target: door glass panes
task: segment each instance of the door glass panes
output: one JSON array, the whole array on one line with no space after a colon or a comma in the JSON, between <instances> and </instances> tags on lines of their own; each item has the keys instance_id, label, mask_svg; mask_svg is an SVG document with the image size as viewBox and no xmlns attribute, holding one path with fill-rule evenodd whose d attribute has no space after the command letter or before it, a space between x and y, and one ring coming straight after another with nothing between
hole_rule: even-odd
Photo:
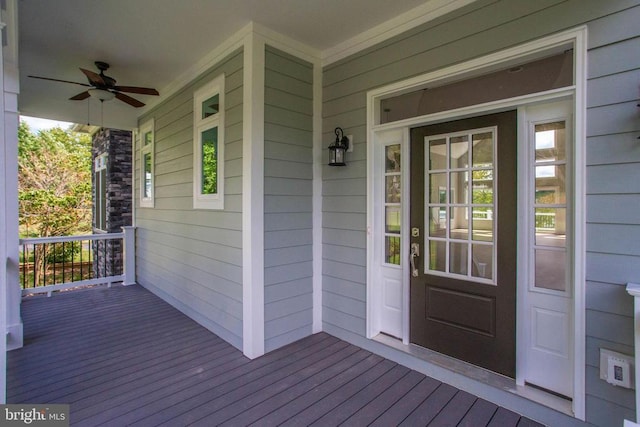
<instances>
[{"instance_id":1,"label":"door glass panes","mask_svg":"<svg viewBox=\"0 0 640 427\"><path fill-rule=\"evenodd\" d=\"M385 206L386 213L385 218L385 233L400 233L400 206Z\"/></svg>"},{"instance_id":2,"label":"door glass panes","mask_svg":"<svg viewBox=\"0 0 640 427\"><path fill-rule=\"evenodd\" d=\"M469 245L466 243L450 242L449 261L449 272L456 274L463 275L467 275L467 267L468 249Z\"/></svg>"},{"instance_id":3,"label":"door glass panes","mask_svg":"<svg viewBox=\"0 0 640 427\"><path fill-rule=\"evenodd\" d=\"M469 150L468 135L463 135L451 138L449 146L450 148L450 169L466 168L468 166L469 158Z\"/></svg>"},{"instance_id":4,"label":"door glass panes","mask_svg":"<svg viewBox=\"0 0 640 427\"><path fill-rule=\"evenodd\" d=\"M431 170L446 170L446 139L437 139L429 141L429 164Z\"/></svg>"},{"instance_id":5,"label":"door glass panes","mask_svg":"<svg viewBox=\"0 0 640 427\"><path fill-rule=\"evenodd\" d=\"M493 278L493 256L492 245L472 244L472 258L473 262L472 267L472 276L492 280Z\"/></svg>"},{"instance_id":6,"label":"door glass panes","mask_svg":"<svg viewBox=\"0 0 640 427\"><path fill-rule=\"evenodd\" d=\"M446 237L447 224L446 207L433 207L430 209L429 222L428 220L429 228L429 235L435 237Z\"/></svg>"},{"instance_id":7,"label":"door glass panes","mask_svg":"<svg viewBox=\"0 0 640 427\"><path fill-rule=\"evenodd\" d=\"M554 165L539 165L535 167L536 184L536 203L551 204L562 204L566 203L566 166L562 164Z\"/></svg>"},{"instance_id":8,"label":"door glass panes","mask_svg":"<svg viewBox=\"0 0 640 427\"><path fill-rule=\"evenodd\" d=\"M428 198L430 203L439 204L447 204L447 173L434 173L429 175L429 196Z\"/></svg>"},{"instance_id":9,"label":"door glass panes","mask_svg":"<svg viewBox=\"0 0 640 427\"><path fill-rule=\"evenodd\" d=\"M202 162L201 166L202 170L201 194L217 194L217 172L218 150L218 128L214 127L201 133L201 156Z\"/></svg>"},{"instance_id":10,"label":"door glass panes","mask_svg":"<svg viewBox=\"0 0 640 427\"><path fill-rule=\"evenodd\" d=\"M385 222L384 226L385 240L385 248L384 261L386 264L401 265L401 220L402 214L401 201L401 181L402 177L401 148L401 144L392 144L384 147L385 159L385 185L384 189L385 193L385 204L384 208L385 212Z\"/></svg>"},{"instance_id":11,"label":"door glass panes","mask_svg":"<svg viewBox=\"0 0 640 427\"><path fill-rule=\"evenodd\" d=\"M565 275L566 269L566 251L556 251L540 249L535 249L535 281L536 287L559 291L564 291L566 288L566 279Z\"/></svg>"},{"instance_id":12,"label":"door glass panes","mask_svg":"<svg viewBox=\"0 0 640 427\"><path fill-rule=\"evenodd\" d=\"M446 241L430 240L429 243L429 265L428 267L430 271L446 272Z\"/></svg>"},{"instance_id":13,"label":"door glass panes","mask_svg":"<svg viewBox=\"0 0 640 427\"><path fill-rule=\"evenodd\" d=\"M401 199L400 176L399 174L397 175L389 175L385 177L386 187L386 197L385 199L387 203L400 203Z\"/></svg>"},{"instance_id":14,"label":"door glass panes","mask_svg":"<svg viewBox=\"0 0 640 427\"><path fill-rule=\"evenodd\" d=\"M450 232L450 237L453 239L467 240L468 238L469 223L468 208L466 207L451 207L449 210L450 214L449 218L450 226L449 228Z\"/></svg>"},{"instance_id":15,"label":"door glass panes","mask_svg":"<svg viewBox=\"0 0 640 427\"><path fill-rule=\"evenodd\" d=\"M493 144L492 133L488 132L476 134L472 136L473 145L472 143L472 163L473 167L491 167L493 160Z\"/></svg>"},{"instance_id":16,"label":"door glass panes","mask_svg":"<svg viewBox=\"0 0 640 427\"><path fill-rule=\"evenodd\" d=\"M153 132L146 132L144 135L143 142L144 140L143 145L146 145L144 146L151 144L153 141Z\"/></svg>"},{"instance_id":17,"label":"door glass panes","mask_svg":"<svg viewBox=\"0 0 640 427\"><path fill-rule=\"evenodd\" d=\"M428 242L428 262L425 266L427 273L444 274L484 283L494 283L493 273L495 258L495 229L497 222L495 215L494 179L495 163L495 128L490 128L437 136L425 139L425 151L428 192L425 209L426 221L429 225Z\"/></svg>"},{"instance_id":18,"label":"door glass panes","mask_svg":"<svg viewBox=\"0 0 640 427\"><path fill-rule=\"evenodd\" d=\"M566 140L566 125L564 120L548 123L534 125L534 155L531 167L534 175L535 189L533 208L534 240L531 248L533 261L534 275L534 286L543 289L559 291L567 291L567 280L566 276L567 266L566 246L567 232L567 163Z\"/></svg>"},{"instance_id":19,"label":"door glass panes","mask_svg":"<svg viewBox=\"0 0 640 427\"><path fill-rule=\"evenodd\" d=\"M388 264L400 265L400 237L389 236L385 236L385 263Z\"/></svg>"},{"instance_id":20,"label":"door glass panes","mask_svg":"<svg viewBox=\"0 0 640 427\"><path fill-rule=\"evenodd\" d=\"M396 145L385 146L385 172L389 173L396 172L400 172L401 163L400 165L401 156L400 145L396 144Z\"/></svg>"}]
</instances>

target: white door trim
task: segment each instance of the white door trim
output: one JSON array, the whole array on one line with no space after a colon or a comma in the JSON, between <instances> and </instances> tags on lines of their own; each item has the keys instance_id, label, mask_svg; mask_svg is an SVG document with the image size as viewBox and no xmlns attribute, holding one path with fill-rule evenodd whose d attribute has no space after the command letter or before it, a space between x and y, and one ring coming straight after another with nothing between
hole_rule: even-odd
<instances>
[{"instance_id":1,"label":"white door trim","mask_svg":"<svg viewBox=\"0 0 640 427\"><path fill-rule=\"evenodd\" d=\"M532 103L570 97L574 98L574 177L573 208L574 233L572 245L574 250L573 269L573 290L574 308L573 317L574 393L572 402L574 417L585 420L585 370L586 348L585 302L586 156L586 82L587 32L585 25L519 46L379 88L367 93L367 208L367 307L366 334L371 339L380 333L377 309L379 302L375 288L375 266L374 239L376 235L374 214L378 200L375 193L374 182L378 171L375 164L376 134L384 130L401 129L407 132L412 127L478 115ZM380 101L385 98L409 92L434 82L442 82L482 73L492 69L502 68L526 58L534 58L554 50L566 48L570 43L574 47L575 86L468 107L450 111L412 118L387 124L379 124L380 110ZM409 314L407 309L404 322L403 341L408 337ZM520 326L525 321L523 311L518 304L517 321ZM404 285L405 297L408 302L408 285ZM408 186L404 186L403 195L408 193ZM518 340L522 336L518 329Z\"/></svg>"}]
</instances>

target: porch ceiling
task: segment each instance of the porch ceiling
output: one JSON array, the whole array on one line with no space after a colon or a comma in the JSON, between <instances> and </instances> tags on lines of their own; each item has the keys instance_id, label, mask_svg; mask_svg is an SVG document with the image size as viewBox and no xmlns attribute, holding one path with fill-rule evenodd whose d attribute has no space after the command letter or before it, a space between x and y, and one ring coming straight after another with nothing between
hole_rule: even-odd
<instances>
[{"instance_id":1,"label":"porch ceiling","mask_svg":"<svg viewBox=\"0 0 640 427\"><path fill-rule=\"evenodd\" d=\"M78 67L95 70L94 61L101 60L112 65L106 75L115 77L120 85L155 87L162 94L175 80L226 39L252 21L305 44L321 53L396 16L429 3L442 4L440 0L247 0L107 0L31 0L18 2L20 87L19 108L20 114L86 124L90 110L92 124L123 128L133 128L140 111L116 100L105 103L102 114L97 100L88 107L87 101L69 101L68 98L83 91L82 86L32 79L26 76L35 75L79 82L87 82ZM133 95L148 105L158 101L155 97Z\"/></svg>"}]
</instances>

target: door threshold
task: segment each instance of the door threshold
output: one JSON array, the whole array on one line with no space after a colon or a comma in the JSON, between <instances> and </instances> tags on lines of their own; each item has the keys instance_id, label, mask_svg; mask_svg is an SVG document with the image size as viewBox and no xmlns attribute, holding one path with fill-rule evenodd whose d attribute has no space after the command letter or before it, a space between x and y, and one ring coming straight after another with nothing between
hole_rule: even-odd
<instances>
[{"instance_id":1,"label":"door threshold","mask_svg":"<svg viewBox=\"0 0 640 427\"><path fill-rule=\"evenodd\" d=\"M372 340L413 356L421 360L448 370L492 387L500 389L573 417L574 415L571 401L541 389L527 385L521 386L516 384L515 380L505 376L471 364L429 349L412 344L403 344L402 340L397 339L388 335L380 334L372 338Z\"/></svg>"}]
</instances>

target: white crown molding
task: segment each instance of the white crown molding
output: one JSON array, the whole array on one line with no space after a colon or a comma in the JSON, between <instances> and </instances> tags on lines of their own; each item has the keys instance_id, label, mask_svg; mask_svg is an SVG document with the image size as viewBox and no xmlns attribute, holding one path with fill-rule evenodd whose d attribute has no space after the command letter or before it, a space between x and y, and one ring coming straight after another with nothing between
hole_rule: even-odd
<instances>
[{"instance_id":1,"label":"white crown molding","mask_svg":"<svg viewBox=\"0 0 640 427\"><path fill-rule=\"evenodd\" d=\"M220 61L224 57L244 45L244 41L246 36L254 32L254 23L251 22L238 31L219 45L212 51L166 86L160 92L161 96L153 100L140 110L138 117L140 117L164 101L197 78Z\"/></svg>"},{"instance_id":2,"label":"white crown molding","mask_svg":"<svg viewBox=\"0 0 640 427\"><path fill-rule=\"evenodd\" d=\"M477 0L429 0L422 5L408 11L379 25L357 35L331 48L327 49L322 52L322 65L325 66L370 47L417 26L435 19L452 11L472 3Z\"/></svg>"}]
</instances>

